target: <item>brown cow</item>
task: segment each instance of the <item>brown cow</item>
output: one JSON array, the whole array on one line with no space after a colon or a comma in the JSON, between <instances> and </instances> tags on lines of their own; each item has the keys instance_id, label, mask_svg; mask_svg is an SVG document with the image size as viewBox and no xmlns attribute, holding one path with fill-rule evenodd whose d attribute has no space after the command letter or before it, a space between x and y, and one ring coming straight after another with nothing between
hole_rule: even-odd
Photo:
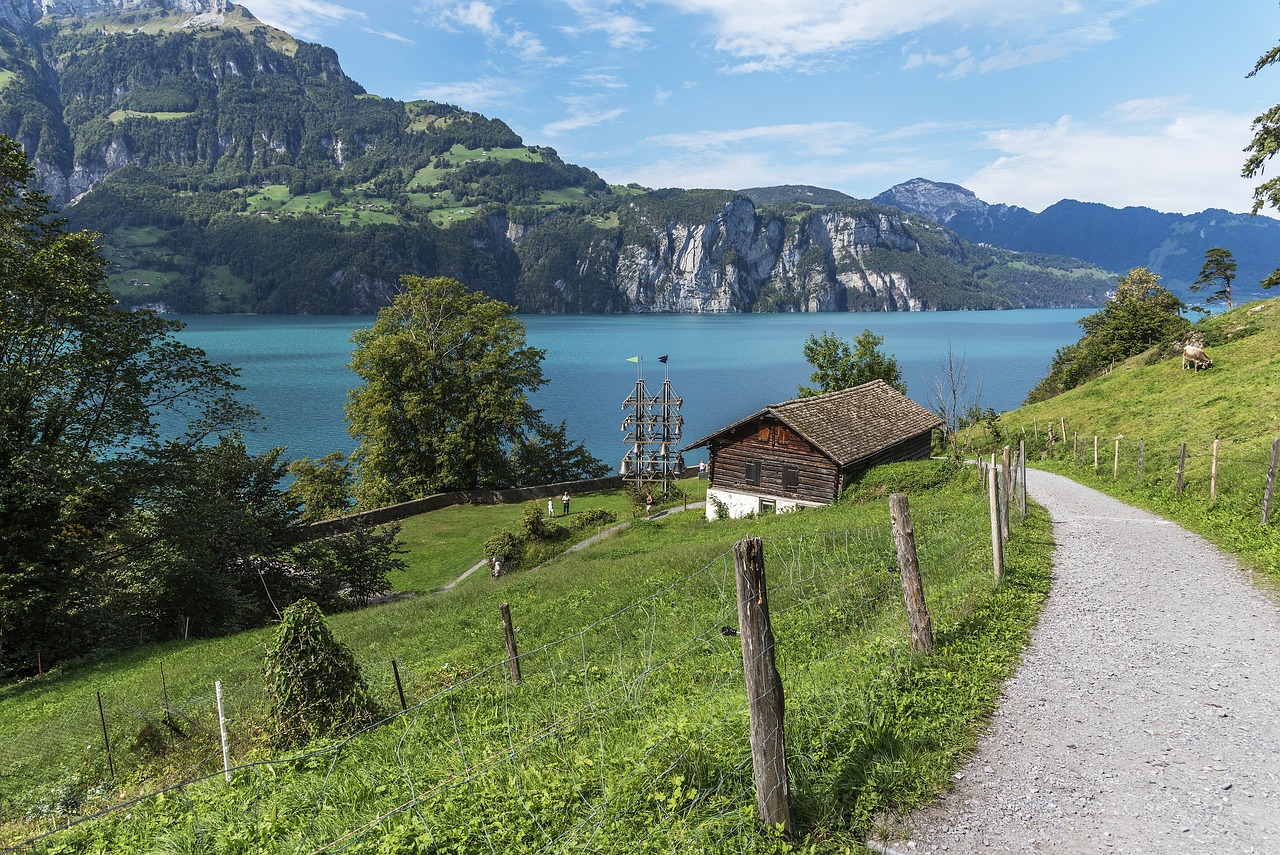
<instances>
[{"instance_id":1,"label":"brown cow","mask_svg":"<svg viewBox=\"0 0 1280 855\"><path fill-rule=\"evenodd\" d=\"M1183 350L1183 366L1184 370L1190 367L1195 371L1205 368L1209 368L1213 366L1213 362L1202 347L1192 344L1185 344Z\"/></svg>"}]
</instances>

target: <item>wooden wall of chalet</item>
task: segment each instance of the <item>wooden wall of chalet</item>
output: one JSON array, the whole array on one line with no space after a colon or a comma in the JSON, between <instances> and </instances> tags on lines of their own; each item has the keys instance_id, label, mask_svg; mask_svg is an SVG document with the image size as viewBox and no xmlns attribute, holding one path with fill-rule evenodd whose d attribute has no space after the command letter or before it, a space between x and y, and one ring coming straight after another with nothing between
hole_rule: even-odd
<instances>
[{"instance_id":1,"label":"wooden wall of chalet","mask_svg":"<svg viewBox=\"0 0 1280 855\"><path fill-rule=\"evenodd\" d=\"M840 484L840 474L835 464L798 435L772 420L765 420L743 428L713 446L710 486L740 492L791 498L816 503L832 503L836 499ZM789 467L797 475L795 489L788 489L783 476ZM757 484L748 480L748 466L753 463L759 464Z\"/></svg>"},{"instance_id":2,"label":"wooden wall of chalet","mask_svg":"<svg viewBox=\"0 0 1280 855\"><path fill-rule=\"evenodd\" d=\"M932 449L932 431L928 431L890 446L875 454L857 461L846 469L843 478L842 489L862 473L875 466L896 462L925 459L930 456Z\"/></svg>"}]
</instances>

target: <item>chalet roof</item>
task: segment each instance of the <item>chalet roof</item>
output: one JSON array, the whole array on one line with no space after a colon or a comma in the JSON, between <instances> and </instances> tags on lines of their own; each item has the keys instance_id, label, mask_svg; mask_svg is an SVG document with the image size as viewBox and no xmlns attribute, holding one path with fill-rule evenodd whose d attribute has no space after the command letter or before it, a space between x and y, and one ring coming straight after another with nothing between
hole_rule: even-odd
<instances>
[{"instance_id":1,"label":"chalet roof","mask_svg":"<svg viewBox=\"0 0 1280 855\"><path fill-rule=\"evenodd\" d=\"M864 384L835 392L791 400L773 405L686 446L683 451L703 446L752 422L765 417L772 417L800 435L841 467L874 454L896 443L942 426L943 422L938 416L913 401L882 380L875 380Z\"/></svg>"}]
</instances>

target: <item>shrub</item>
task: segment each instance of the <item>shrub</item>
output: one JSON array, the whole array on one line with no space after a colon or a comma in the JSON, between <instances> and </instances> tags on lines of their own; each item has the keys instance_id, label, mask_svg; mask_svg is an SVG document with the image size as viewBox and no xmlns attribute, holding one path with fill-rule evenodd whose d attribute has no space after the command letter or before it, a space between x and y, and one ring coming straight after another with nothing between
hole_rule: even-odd
<instances>
[{"instance_id":1,"label":"shrub","mask_svg":"<svg viewBox=\"0 0 1280 855\"><path fill-rule=\"evenodd\" d=\"M604 527L616 522L617 518L616 513L604 508L591 508L577 514L571 521L571 527L576 530Z\"/></svg>"},{"instance_id":2,"label":"shrub","mask_svg":"<svg viewBox=\"0 0 1280 855\"><path fill-rule=\"evenodd\" d=\"M265 661L266 693L269 701L274 743L281 748L295 747L316 739L347 735L378 720L379 711L350 649L334 638L315 603L304 598L286 609Z\"/></svg>"}]
</instances>

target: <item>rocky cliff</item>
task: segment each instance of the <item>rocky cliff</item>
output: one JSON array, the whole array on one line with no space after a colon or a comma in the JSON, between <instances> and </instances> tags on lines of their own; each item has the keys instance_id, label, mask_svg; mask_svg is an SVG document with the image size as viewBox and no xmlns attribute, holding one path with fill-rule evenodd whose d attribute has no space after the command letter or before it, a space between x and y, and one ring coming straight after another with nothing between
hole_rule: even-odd
<instances>
[{"instance_id":1,"label":"rocky cliff","mask_svg":"<svg viewBox=\"0 0 1280 855\"><path fill-rule=\"evenodd\" d=\"M735 312L765 309L786 311L921 310L930 308L928 300L915 292L909 273L876 270L865 262L874 248L913 253L922 251L919 242L903 225L901 216L883 213L818 212L806 217L790 229L781 215L761 216L750 199L740 196L727 203L722 212L707 222L666 221L653 229L650 243L623 245L617 252L613 280L634 312Z\"/></svg>"}]
</instances>

